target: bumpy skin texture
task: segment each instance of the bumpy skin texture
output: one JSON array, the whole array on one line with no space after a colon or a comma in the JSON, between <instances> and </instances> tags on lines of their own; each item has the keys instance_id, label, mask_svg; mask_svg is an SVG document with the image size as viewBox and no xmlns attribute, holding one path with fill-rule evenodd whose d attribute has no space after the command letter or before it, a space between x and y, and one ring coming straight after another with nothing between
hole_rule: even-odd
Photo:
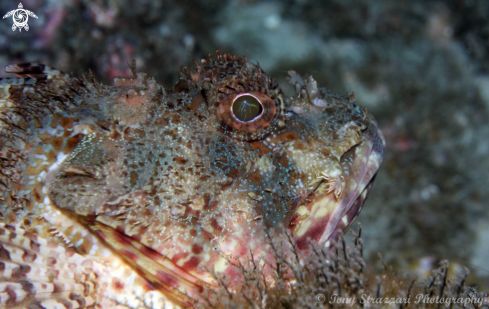
<instances>
[{"instance_id":1,"label":"bumpy skin texture","mask_svg":"<svg viewBox=\"0 0 489 309\"><path fill-rule=\"evenodd\" d=\"M103 85L92 79L76 78L40 64L8 65L5 71L18 74L19 78L0 80L0 194L3 226L0 230L0 262L5 268L0 278L0 304L21 307L29 304L91 306L162 307L171 304L188 308L199 301L203 285L216 285L208 270L234 278L236 270L226 261L250 255L250 249L257 260L269 258L269 248L266 230L283 227L296 239L298 248L307 253L309 239L326 246L355 219L365 201L383 157L384 139L373 117L353 103L353 96L337 96L318 88L311 76L307 81L291 70L289 80L297 89L296 96L286 100L276 82L245 58L218 54L215 61L211 56L192 67L184 67L174 88L167 91L146 74L137 73L133 63L134 79L115 78L114 86ZM263 112L251 122L241 122L232 115L233 98L242 93L251 93L260 99ZM70 290L66 277L90 289ZM43 249L48 247L63 251L59 256ZM61 276L57 269L68 269L73 275ZM87 265L84 270L65 266L81 264ZM286 238L283 233L274 233L274 239ZM46 288L43 282L50 282L55 288ZM43 276L47 268L52 276Z\"/></svg>"}]
</instances>

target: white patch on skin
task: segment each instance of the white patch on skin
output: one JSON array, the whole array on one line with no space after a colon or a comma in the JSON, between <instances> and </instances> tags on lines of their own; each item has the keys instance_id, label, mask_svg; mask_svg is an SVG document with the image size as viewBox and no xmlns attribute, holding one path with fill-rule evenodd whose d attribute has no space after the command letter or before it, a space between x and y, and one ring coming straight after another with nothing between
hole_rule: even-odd
<instances>
[{"instance_id":1,"label":"white patch on skin","mask_svg":"<svg viewBox=\"0 0 489 309\"><path fill-rule=\"evenodd\" d=\"M57 127L53 129L54 128L48 127L46 128L46 132L51 135L54 136L58 137L63 135L64 133L64 128L59 125Z\"/></svg>"},{"instance_id":2,"label":"white patch on skin","mask_svg":"<svg viewBox=\"0 0 489 309\"><path fill-rule=\"evenodd\" d=\"M275 168L271 159L269 156L261 156L256 162L256 167L260 169L260 171L268 173L269 173L276 169Z\"/></svg>"},{"instance_id":3,"label":"white patch on skin","mask_svg":"<svg viewBox=\"0 0 489 309\"><path fill-rule=\"evenodd\" d=\"M89 253L92 255L95 255L97 250L98 250L98 246L94 244L94 245L91 246L91 249Z\"/></svg>"},{"instance_id":4,"label":"white patch on skin","mask_svg":"<svg viewBox=\"0 0 489 309\"><path fill-rule=\"evenodd\" d=\"M47 157L43 154L35 154L32 156L36 159L41 159L45 161L47 160Z\"/></svg>"},{"instance_id":5,"label":"white patch on skin","mask_svg":"<svg viewBox=\"0 0 489 309\"><path fill-rule=\"evenodd\" d=\"M44 308L54 308L58 309L59 307L60 309L67 308L63 305L65 304L60 303L55 300L51 299L49 299L41 302L41 306Z\"/></svg>"},{"instance_id":6,"label":"white patch on skin","mask_svg":"<svg viewBox=\"0 0 489 309\"><path fill-rule=\"evenodd\" d=\"M300 107L296 106L293 106L292 105L291 110L297 114L302 114L304 113L304 109Z\"/></svg>"},{"instance_id":7,"label":"white patch on skin","mask_svg":"<svg viewBox=\"0 0 489 309\"><path fill-rule=\"evenodd\" d=\"M17 289L13 292L15 293L15 298L16 302L20 302L21 301L27 296L27 292L22 289Z\"/></svg>"},{"instance_id":8,"label":"white patch on skin","mask_svg":"<svg viewBox=\"0 0 489 309\"><path fill-rule=\"evenodd\" d=\"M90 135L88 134L92 133L88 126L85 124L78 124L74 126L74 134L73 132L72 136L77 134Z\"/></svg>"},{"instance_id":9,"label":"white patch on skin","mask_svg":"<svg viewBox=\"0 0 489 309\"><path fill-rule=\"evenodd\" d=\"M323 100L319 98L314 98L312 101L313 104L319 107L324 107L326 106L326 102Z\"/></svg>"},{"instance_id":10,"label":"white patch on skin","mask_svg":"<svg viewBox=\"0 0 489 309\"><path fill-rule=\"evenodd\" d=\"M51 171L57 168L68 156L68 155L61 152L57 154L57 161L52 165L48 168L48 171Z\"/></svg>"},{"instance_id":11,"label":"white patch on skin","mask_svg":"<svg viewBox=\"0 0 489 309\"><path fill-rule=\"evenodd\" d=\"M4 85L2 82L3 93L3 97L5 98L9 98L10 96L9 90L11 86L9 85ZM0 100L0 107L9 107L13 105L14 104L10 103L10 100ZM5 105L7 104L5 102L9 103L9 105Z\"/></svg>"},{"instance_id":12,"label":"white patch on skin","mask_svg":"<svg viewBox=\"0 0 489 309\"><path fill-rule=\"evenodd\" d=\"M217 263L215 265L215 271L218 272L223 272L228 264L227 265L227 261L223 258L221 257Z\"/></svg>"},{"instance_id":13,"label":"white patch on skin","mask_svg":"<svg viewBox=\"0 0 489 309\"><path fill-rule=\"evenodd\" d=\"M11 278L12 272L14 270L18 269L19 267L18 265L11 263L7 261L4 261L5 268L4 268L2 276L4 278Z\"/></svg>"},{"instance_id":14,"label":"white patch on skin","mask_svg":"<svg viewBox=\"0 0 489 309\"><path fill-rule=\"evenodd\" d=\"M45 180L46 172L44 171L42 171L39 175L37 179L38 179L39 182L43 182Z\"/></svg>"}]
</instances>

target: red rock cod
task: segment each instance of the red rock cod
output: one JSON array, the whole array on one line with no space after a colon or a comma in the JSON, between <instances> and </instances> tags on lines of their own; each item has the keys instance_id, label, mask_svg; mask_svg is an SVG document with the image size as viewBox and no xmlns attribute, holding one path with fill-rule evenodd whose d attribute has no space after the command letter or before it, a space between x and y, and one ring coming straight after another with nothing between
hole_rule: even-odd
<instances>
[{"instance_id":1,"label":"red rock cod","mask_svg":"<svg viewBox=\"0 0 489 309\"><path fill-rule=\"evenodd\" d=\"M135 63L131 65L134 79L115 78L113 86L104 85L91 78L77 78L41 64L30 63L6 66L6 71L19 77L0 79L0 200L2 213L0 231L0 304L12 307L34 306L63 308L123 306L157 308L171 306L192 307L204 285L216 285L208 270L233 278L236 272L227 261L253 254L256 259L266 260L270 250L266 231L282 228L283 233L272 234L277 240L291 233L300 251L307 252L310 239L326 247L356 218L370 190L383 157L385 142L374 118L355 103L354 95L340 96L319 88L312 77L304 78L293 71L289 72L289 81L297 91L293 97L285 98L278 84L244 57L217 53L217 61L211 57L181 71L178 83L171 89L164 89L149 75L136 72Z\"/></svg>"}]
</instances>

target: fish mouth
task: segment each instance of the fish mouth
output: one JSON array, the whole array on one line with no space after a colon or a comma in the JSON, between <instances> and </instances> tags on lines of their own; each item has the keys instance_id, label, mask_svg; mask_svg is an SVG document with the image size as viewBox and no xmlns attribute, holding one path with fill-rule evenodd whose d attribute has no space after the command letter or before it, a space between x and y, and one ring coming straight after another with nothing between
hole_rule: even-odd
<instances>
[{"instance_id":1,"label":"fish mouth","mask_svg":"<svg viewBox=\"0 0 489 309\"><path fill-rule=\"evenodd\" d=\"M351 162L348 171L348 175L344 177L344 183L340 194L333 194L328 183L322 182L307 198L306 203L297 207L288 224L292 234L296 237L298 249L307 250L311 241L316 241L322 246L330 247L331 242L337 241L338 236L348 228L358 215L373 185L377 171L381 164L385 149L385 139L374 118L369 116L370 125L362 132L363 138L362 142L354 146L344 153L340 161L343 167L347 162Z\"/></svg>"}]
</instances>

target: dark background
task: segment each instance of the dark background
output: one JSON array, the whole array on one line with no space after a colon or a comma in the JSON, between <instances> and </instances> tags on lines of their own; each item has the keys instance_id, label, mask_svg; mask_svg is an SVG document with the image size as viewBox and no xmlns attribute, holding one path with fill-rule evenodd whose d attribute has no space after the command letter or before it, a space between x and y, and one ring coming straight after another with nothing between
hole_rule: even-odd
<instances>
[{"instance_id":1,"label":"dark background","mask_svg":"<svg viewBox=\"0 0 489 309\"><path fill-rule=\"evenodd\" d=\"M12 18L0 20L0 66L21 62L40 62L76 75L92 70L97 78L107 83L115 76L131 76L126 61L136 58L138 70L150 73L162 84L170 88L177 79L179 68L216 51L244 54L253 62L257 62L283 85L287 95L293 94L283 78L290 69L313 75L321 86L338 93L354 92L358 102L375 115L387 139L387 153L371 195L357 221L362 222L367 261L374 268L380 264L376 252L381 252L386 261L400 271L426 276L441 259L449 259L453 270L466 266L473 273L470 281L489 288L489 123L489 0L422 0L400 1L396 0L262 1L86 1L78 0L52 1L26 0L21 3L40 18L29 18L29 31L12 31ZM17 8L19 0L1 0L0 15Z\"/></svg>"}]
</instances>

